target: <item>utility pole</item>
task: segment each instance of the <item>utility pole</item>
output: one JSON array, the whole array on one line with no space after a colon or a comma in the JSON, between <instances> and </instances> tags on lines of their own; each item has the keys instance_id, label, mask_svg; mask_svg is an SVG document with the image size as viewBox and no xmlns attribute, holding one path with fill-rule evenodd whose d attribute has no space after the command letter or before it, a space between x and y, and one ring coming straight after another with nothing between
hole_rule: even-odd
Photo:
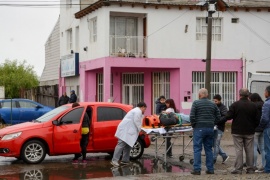
<instances>
[{"instance_id":1,"label":"utility pole","mask_svg":"<svg viewBox=\"0 0 270 180\"><path fill-rule=\"evenodd\" d=\"M209 96L207 97L211 99L211 83L210 85L211 79L211 56L212 38L212 14L216 12L216 6L215 8L216 1L214 0L210 1L209 0L208 9L207 25L208 23L207 30L207 42L206 59L206 64L205 81L205 87L208 91Z\"/></svg>"}]
</instances>

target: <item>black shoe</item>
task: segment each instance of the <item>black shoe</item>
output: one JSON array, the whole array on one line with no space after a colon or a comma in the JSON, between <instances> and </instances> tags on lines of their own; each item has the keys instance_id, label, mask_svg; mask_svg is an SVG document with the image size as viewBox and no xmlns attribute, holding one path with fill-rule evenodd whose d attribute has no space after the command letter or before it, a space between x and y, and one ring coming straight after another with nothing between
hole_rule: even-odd
<instances>
[{"instance_id":1,"label":"black shoe","mask_svg":"<svg viewBox=\"0 0 270 180\"><path fill-rule=\"evenodd\" d=\"M237 170L233 170L232 172L231 170L231 174L242 174L242 171Z\"/></svg>"},{"instance_id":2,"label":"black shoe","mask_svg":"<svg viewBox=\"0 0 270 180\"><path fill-rule=\"evenodd\" d=\"M223 158L222 164L224 164L229 158L229 156L225 156L227 157Z\"/></svg>"},{"instance_id":3,"label":"black shoe","mask_svg":"<svg viewBox=\"0 0 270 180\"><path fill-rule=\"evenodd\" d=\"M194 170L190 172L191 174L196 175L201 175L201 172L199 171L194 171Z\"/></svg>"},{"instance_id":4,"label":"black shoe","mask_svg":"<svg viewBox=\"0 0 270 180\"><path fill-rule=\"evenodd\" d=\"M214 174L214 171L207 171L209 170L205 171L206 174Z\"/></svg>"},{"instance_id":5,"label":"black shoe","mask_svg":"<svg viewBox=\"0 0 270 180\"><path fill-rule=\"evenodd\" d=\"M246 174L254 174L256 172L253 170L250 170L246 171Z\"/></svg>"}]
</instances>

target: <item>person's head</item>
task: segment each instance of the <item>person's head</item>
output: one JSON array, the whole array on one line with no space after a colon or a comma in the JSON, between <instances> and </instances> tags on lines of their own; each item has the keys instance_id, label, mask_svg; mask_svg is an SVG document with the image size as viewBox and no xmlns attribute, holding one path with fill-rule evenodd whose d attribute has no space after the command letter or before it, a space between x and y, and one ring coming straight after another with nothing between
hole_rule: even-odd
<instances>
[{"instance_id":1,"label":"person's head","mask_svg":"<svg viewBox=\"0 0 270 180\"><path fill-rule=\"evenodd\" d=\"M265 94L264 92L265 98L266 98L270 97L270 86L267 86L265 90Z\"/></svg>"},{"instance_id":2,"label":"person's head","mask_svg":"<svg viewBox=\"0 0 270 180\"><path fill-rule=\"evenodd\" d=\"M145 111L147 107L147 106L145 102L140 102L137 104L137 108L138 107L141 109L142 113L143 115Z\"/></svg>"},{"instance_id":3,"label":"person's head","mask_svg":"<svg viewBox=\"0 0 270 180\"><path fill-rule=\"evenodd\" d=\"M199 97L199 99L203 98L207 98L208 96L208 90L204 88L201 88L198 93Z\"/></svg>"},{"instance_id":4,"label":"person's head","mask_svg":"<svg viewBox=\"0 0 270 180\"><path fill-rule=\"evenodd\" d=\"M221 99L222 99L220 95L218 94L216 94L213 98L214 103L217 105L221 104Z\"/></svg>"},{"instance_id":5,"label":"person's head","mask_svg":"<svg viewBox=\"0 0 270 180\"><path fill-rule=\"evenodd\" d=\"M166 100L165 95L164 97L163 95L159 97L159 102L161 103L165 103Z\"/></svg>"},{"instance_id":6,"label":"person's head","mask_svg":"<svg viewBox=\"0 0 270 180\"><path fill-rule=\"evenodd\" d=\"M63 95L66 96L67 96L66 92L64 92Z\"/></svg>"},{"instance_id":7,"label":"person's head","mask_svg":"<svg viewBox=\"0 0 270 180\"><path fill-rule=\"evenodd\" d=\"M239 94L241 98L248 98L249 96L249 90L246 88L242 88L239 90Z\"/></svg>"},{"instance_id":8,"label":"person's head","mask_svg":"<svg viewBox=\"0 0 270 180\"><path fill-rule=\"evenodd\" d=\"M80 104L76 102L72 104L72 108L79 106L80 106Z\"/></svg>"},{"instance_id":9,"label":"person's head","mask_svg":"<svg viewBox=\"0 0 270 180\"><path fill-rule=\"evenodd\" d=\"M259 94L257 93L252 93L249 97L250 101L255 102L263 102L263 101Z\"/></svg>"},{"instance_id":10,"label":"person's head","mask_svg":"<svg viewBox=\"0 0 270 180\"><path fill-rule=\"evenodd\" d=\"M173 108L176 113L176 108L175 103L173 99L167 99L165 102L167 108Z\"/></svg>"},{"instance_id":11,"label":"person's head","mask_svg":"<svg viewBox=\"0 0 270 180\"><path fill-rule=\"evenodd\" d=\"M75 94L75 91L73 90L72 89L70 93L72 94Z\"/></svg>"}]
</instances>

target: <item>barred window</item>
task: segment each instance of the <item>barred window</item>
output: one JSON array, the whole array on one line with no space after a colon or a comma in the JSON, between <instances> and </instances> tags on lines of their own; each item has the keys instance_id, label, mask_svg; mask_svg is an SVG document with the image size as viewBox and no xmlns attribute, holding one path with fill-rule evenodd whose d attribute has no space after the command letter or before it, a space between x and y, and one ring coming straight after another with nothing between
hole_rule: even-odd
<instances>
[{"instance_id":1,"label":"barred window","mask_svg":"<svg viewBox=\"0 0 270 180\"><path fill-rule=\"evenodd\" d=\"M212 72L211 75L211 83L210 81L211 86L211 90L210 99L212 99L214 95L219 94L221 95L224 105L228 107L235 101L236 101L236 72ZM205 72L193 72L192 75L192 97L193 101L197 99L198 99L198 90L205 87Z\"/></svg>"}]
</instances>

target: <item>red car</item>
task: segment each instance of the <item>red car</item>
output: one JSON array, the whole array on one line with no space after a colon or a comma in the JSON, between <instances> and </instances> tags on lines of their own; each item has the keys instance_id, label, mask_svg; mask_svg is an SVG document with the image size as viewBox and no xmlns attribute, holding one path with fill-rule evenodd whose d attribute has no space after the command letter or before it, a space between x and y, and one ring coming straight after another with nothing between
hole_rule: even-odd
<instances>
[{"instance_id":1,"label":"red car","mask_svg":"<svg viewBox=\"0 0 270 180\"><path fill-rule=\"evenodd\" d=\"M118 125L128 111L133 108L131 106L118 103L92 102L80 102L78 107L72 109L71 104L64 105L50 111L32 122L28 122L3 128L0 131L0 156L11 157L15 157L22 160L27 163L32 164L36 164L42 162L47 154L51 156L78 153L80 152L81 124L85 113L88 113L91 120L90 135L87 151L92 153L97 152L106 152L112 155L118 139L114 135ZM150 140L148 136L144 134L140 134L131 152L131 159L137 159L141 157L144 151L144 148L150 147Z\"/></svg>"}]
</instances>

